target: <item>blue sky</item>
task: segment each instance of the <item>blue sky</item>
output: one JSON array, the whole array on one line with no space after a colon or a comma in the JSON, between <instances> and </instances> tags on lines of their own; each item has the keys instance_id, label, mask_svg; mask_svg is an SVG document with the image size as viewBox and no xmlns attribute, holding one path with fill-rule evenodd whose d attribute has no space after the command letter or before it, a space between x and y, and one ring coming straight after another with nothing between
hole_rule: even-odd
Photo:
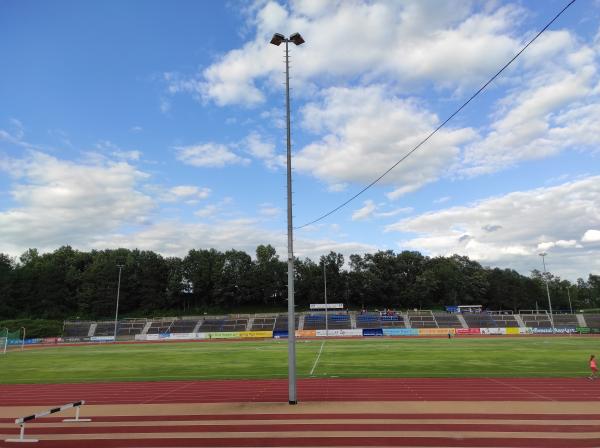
<instances>
[{"instance_id":1,"label":"blue sky","mask_svg":"<svg viewBox=\"0 0 600 448\"><path fill-rule=\"evenodd\" d=\"M47 252L66 244L84 250L124 247L154 250L165 255L183 256L192 248L240 249L252 253L258 244L272 243L284 259L286 253L284 87L282 47L269 46L271 34L301 32L307 43L292 50L292 74L295 225L302 226L339 205L388 168L467 99L565 5L567 1L321 1L317 0L236 2L158 1L4 1L0 5L0 251L17 256L31 246ZM432 256L463 253L487 266L511 267L524 274L541 267L540 252L547 252L547 266L552 273L571 280L600 272L600 151L599 1L578 0L516 63L430 141L378 184L336 214L295 232L295 255L315 258L332 250L348 254L381 250L417 250Z\"/></svg>"}]
</instances>

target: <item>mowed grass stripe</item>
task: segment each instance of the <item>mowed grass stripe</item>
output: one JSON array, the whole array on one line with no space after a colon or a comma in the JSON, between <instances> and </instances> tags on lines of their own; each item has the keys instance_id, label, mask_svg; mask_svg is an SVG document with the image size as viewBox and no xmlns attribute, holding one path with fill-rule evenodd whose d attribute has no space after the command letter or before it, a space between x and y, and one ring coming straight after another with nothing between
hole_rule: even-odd
<instances>
[{"instance_id":1,"label":"mowed grass stripe","mask_svg":"<svg viewBox=\"0 0 600 448\"><path fill-rule=\"evenodd\" d=\"M575 377L587 374L587 361L591 353L600 352L600 339L593 337L490 337L476 338L435 339L431 338L332 339L327 341L312 375L316 377L365 378L402 378L429 377L433 378L506 377ZM262 379L283 378L287 376L287 340L261 340L260 341L200 342L67 346L11 352L0 359L0 384L92 382L99 381L148 381L198 379ZM297 370L299 379L309 377L323 340L297 340Z\"/></svg>"}]
</instances>

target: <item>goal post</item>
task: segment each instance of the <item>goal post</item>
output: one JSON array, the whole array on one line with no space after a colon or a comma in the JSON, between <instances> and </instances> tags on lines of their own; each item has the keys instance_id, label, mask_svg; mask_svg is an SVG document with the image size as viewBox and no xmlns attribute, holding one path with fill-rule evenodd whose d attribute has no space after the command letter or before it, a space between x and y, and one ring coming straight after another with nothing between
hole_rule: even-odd
<instances>
[{"instance_id":1,"label":"goal post","mask_svg":"<svg viewBox=\"0 0 600 448\"><path fill-rule=\"evenodd\" d=\"M7 349L8 345L8 334L9 336L8 328L4 328L0 330L0 353L2 354L6 354Z\"/></svg>"},{"instance_id":2,"label":"goal post","mask_svg":"<svg viewBox=\"0 0 600 448\"><path fill-rule=\"evenodd\" d=\"M9 351L13 349L17 349L23 347L24 339L21 335L21 330L18 330L11 332L6 328L5 328L0 331L0 353L5 354Z\"/></svg>"}]
</instances>

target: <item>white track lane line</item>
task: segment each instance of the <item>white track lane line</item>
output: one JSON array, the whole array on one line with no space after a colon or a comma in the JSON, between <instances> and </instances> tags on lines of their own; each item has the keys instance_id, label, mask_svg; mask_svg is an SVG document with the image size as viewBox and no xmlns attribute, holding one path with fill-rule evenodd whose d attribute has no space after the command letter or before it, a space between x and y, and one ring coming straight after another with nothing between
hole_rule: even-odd
<instances>
[{"instance_id":1,"label":"white track lane line","mask_svg":"<svg viewBox=\"0 0 600 448\"><path fill-rule=\"evenodd\" d=\"M315 369L317 365L321 355L325 342L325 340L323 340L318 355L312 368L309 375L311 375L312 376Z\"/></svg>"}]
</instances>

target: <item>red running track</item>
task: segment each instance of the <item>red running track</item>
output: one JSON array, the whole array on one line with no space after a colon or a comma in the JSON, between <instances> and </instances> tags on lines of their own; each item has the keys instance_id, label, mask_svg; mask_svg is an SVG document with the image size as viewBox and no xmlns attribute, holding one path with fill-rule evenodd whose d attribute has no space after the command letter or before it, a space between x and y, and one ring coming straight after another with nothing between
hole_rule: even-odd
<instances>
[{"instance_id":1,"label":"red running track","mask_svg":"<svg viewBox=\"0 0 600 448\"><path fill-rule=\"evenodd\" d=\"M442 379L404 378L400 379L304 379L298 381L298 400L303 402L316 401L600 401L600 382L590 381L584 378L492 378L470 379ZM54 405L83 399L89 404L199 403L240 402L287 402L288 396L287 380L219 380L213 381L122 382L65 384L0 385L0 406L27 405Z\"/></svg>"}]
</instances>

